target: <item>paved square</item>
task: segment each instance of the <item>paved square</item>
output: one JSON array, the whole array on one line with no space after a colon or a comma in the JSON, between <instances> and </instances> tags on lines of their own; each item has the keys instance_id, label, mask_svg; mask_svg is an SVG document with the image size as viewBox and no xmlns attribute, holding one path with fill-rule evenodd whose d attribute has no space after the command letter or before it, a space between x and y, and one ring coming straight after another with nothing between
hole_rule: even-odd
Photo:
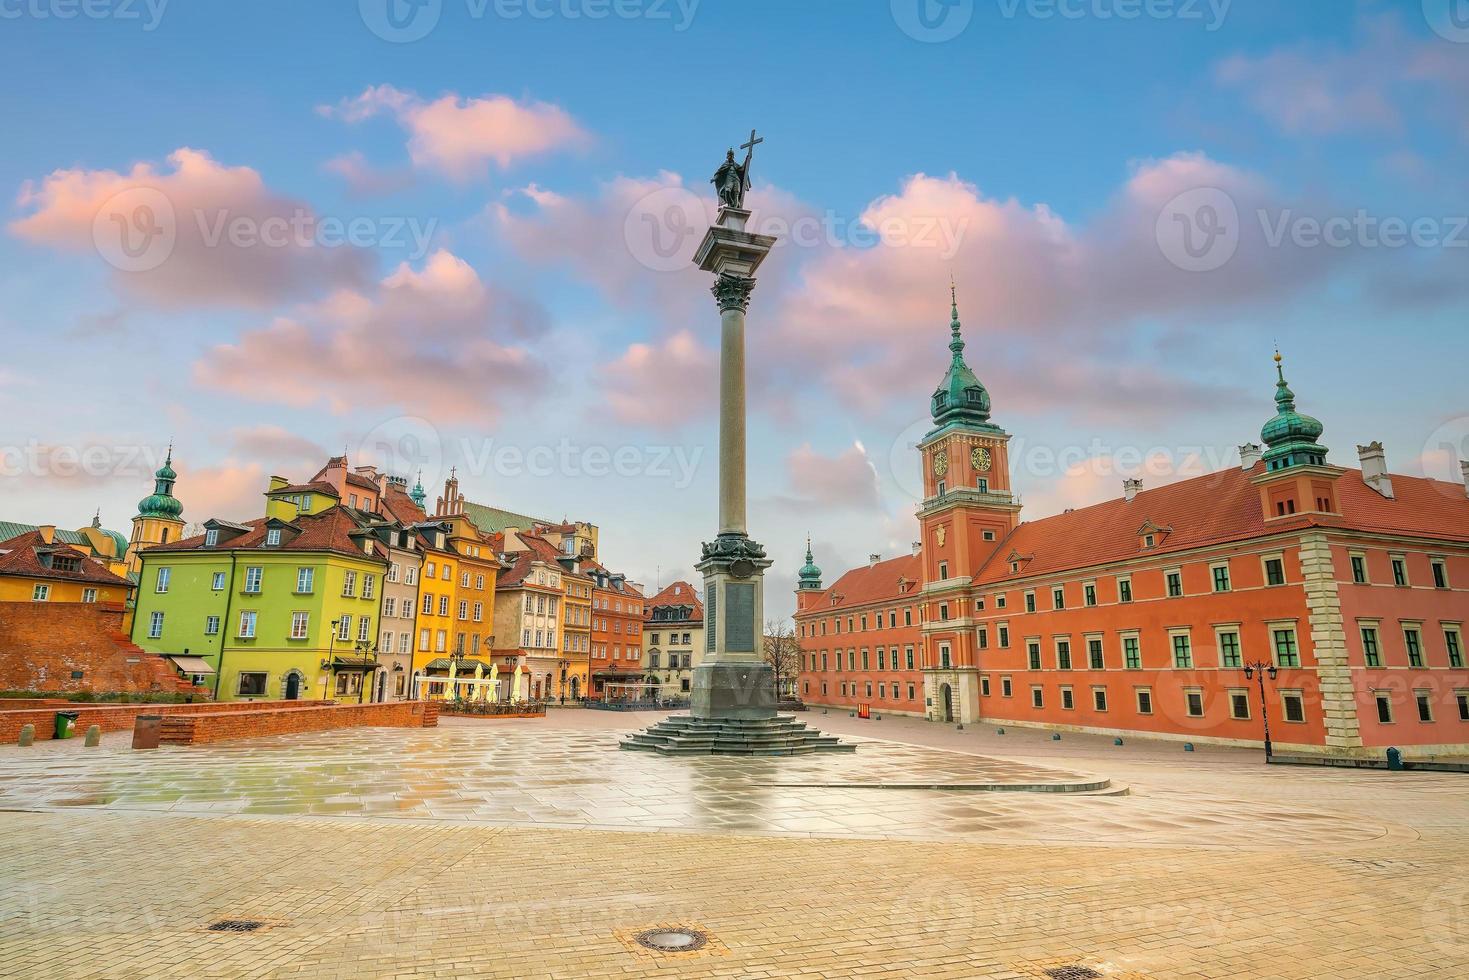
<instances>
[{"instance_id":1,"label":"paved square","mask_svg":"<svg viewBox=\"0 0 1469 980\"><path fill-rule=\"evenodd\" d=\"M0 751L0 880L0 977L620 976L839 976L1042 977L1071 964L1116 977L1460 977L1469 972L1469 782L1460 776L1263 767L1254 753L1066 736L1060 743L1039 732L959 731L912 720L811 715L812 725L862 740L856 755L776 759L673 759L616 750L617 732L643 726L651 717L564 710L543 721L448 722L438 731L354 731L134 754L119 738L88 751L73 743ZM637 931L666 924L704 928L714 941L694 954L653 953L630 942ZM221 918L261 921L254 932L207 932Z\"/></svg>"}]
</instances>

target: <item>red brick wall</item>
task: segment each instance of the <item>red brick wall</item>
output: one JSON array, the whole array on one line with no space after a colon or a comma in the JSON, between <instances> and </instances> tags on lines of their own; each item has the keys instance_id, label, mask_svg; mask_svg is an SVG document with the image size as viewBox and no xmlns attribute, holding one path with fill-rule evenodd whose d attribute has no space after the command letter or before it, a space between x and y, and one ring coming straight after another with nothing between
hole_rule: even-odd
<instances>
[{"instance_id":1,"label":"red brick wall","mask_svg":"<svg viewBox=\"0 0 1469 980\"><path fill-rule=\"evenodd\" d=\"M0 602L0 689L35 691L145 692L156 691L172 692L193 690L165 658L132 645L122 633L123 606L115 603ZM79 670L81 678L71 677Z\"/></svg>"},{"instance_id":2,"label":"red brick wall","mask_svg":"<svg viewBox=\"0 0 1469 980\"><path fill-rule=\"evenodd\" d=\"M356 727L395 727L400 728L437 727L439 704L433 701L417 701L354 705L317 705L304 710L277 707L260 711L258 705L245 705L258 709L225 713L179 713L163 717L161 743L176 745L202 744L235 739Z\"/></svg>"},{"instance_id":3,"label":"red brick wall","mask_svg":"<svg viewBox=\"0 0 1469 980\"><path fill-rule=\"evenodd\" d=\"M99 725L103 732L131 730L138 714L153 714L167 716L173 714L228 713L246 711L263 707L300 709L331 703L316 701L297 701L293 702L236 702L189 704L111 704L107 705L61 704L53 707L7 710L4 702L0 702L0 742L15 742L23 725L34 724L36 740L53 738L55 716L58 710L76 710L79 714L77 726L79 732L84 732L92 724Z\"/></svg>"}]
</instances>

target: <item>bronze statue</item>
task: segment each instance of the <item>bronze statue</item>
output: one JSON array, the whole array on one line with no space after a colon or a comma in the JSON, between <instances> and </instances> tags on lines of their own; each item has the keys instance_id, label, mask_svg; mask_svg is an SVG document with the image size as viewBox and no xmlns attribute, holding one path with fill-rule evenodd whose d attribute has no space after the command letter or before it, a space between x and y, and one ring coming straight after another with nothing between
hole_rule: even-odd
<instances>
[{"instance_id":1,"label":"bronze statue","mask_svg":"<svg viewBox=\"0 0 1469 980\"><path fill-rule=\"evenodd\" d=\"M722 207L743 209L745 195L751 186L750 173L754 145L763 142L763 138L757 138L755 130L751 129L750 141L740 146L747 151L743 164L736 162L733 148L728 150L725 160L711 179L711 183L715 184L718 197Z\"/></svg>"}]
</instances>

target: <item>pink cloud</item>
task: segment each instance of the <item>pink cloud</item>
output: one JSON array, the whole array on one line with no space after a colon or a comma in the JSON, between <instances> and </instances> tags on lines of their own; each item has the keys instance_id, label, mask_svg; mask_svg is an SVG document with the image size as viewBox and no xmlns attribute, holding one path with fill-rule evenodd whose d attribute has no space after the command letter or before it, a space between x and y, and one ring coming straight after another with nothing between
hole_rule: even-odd
<instances>
[{"instance_id":1,"label":"pink cloud","mask_svg":"<svg viewBox=\"0 0 1469 980\"><path fill-rule=\"evenodd\" d=\"M320 107L321 113L355 123L380 115L390 115L409 135L408 150L416 167L438 171L460 181L481 177L492 163L504 170L524 158L586 143L590 137L567 112L554 104L533 101L519 102L503 94L468 98L449 93L429 102L389 85L379 85L333 107Z\"/></svg>"},{"instance_id":2,"label":"pink cloud","mask_svg":"<svg viewBox=\"0 0 1469 980\"><path fill-rule=\"evenodd\" d=\"M524 343L545 332L545 312L510 292L486 284L465 261L444 250L431 255L419 271L403 263L371 291L342 290L242 335L236 343L213 347L194 367L195 382L255 398L302 407L324 403L334 412L402 406L434 420L493 422L508 400L529 395L545 381L545 369Z\"/></svg>"},{"instance_id":3,"label":"pink cloud","mask_svg":"<svg viewBox=\"0 0 1469 980\"><path fill-rule=\"evenodd\" d=\"M194 467L176 460L175 467L180 477L175 489L185 508L184 518L192 524L199 524L211 518L240 521L253 519L264 515L264 494L270 473L259 463L238 461L230 459L218 465Z\"/></svg>"},{"instance_id":4,"label":"pink cloud","mask_svg":"<svg viewBox=\"0 0 1469 980\"><path fill-rule=\"evenodd\" d=\"M182 147L169 156L170 171L142 161L126 173L107 170L59 170L23 186L16 204L30 213L9 223L9 231L25 240L66 251L97 254L113 265L116 288L135 299L161 306L237 305L262 308L284 299L301 298L329 287L358 285L367 281L372 260L363 250L319 246L312 235L319 217L309 206L272 191L253 168L224 166L202 151ZM243 228L253 239L232 233ZM269 244L262 233L271 228Z\"/></svg>"},{"instance_id":5,"label":"pink cloud","mask_svg":"<svg viewBox=\"0 0 1469 980\"><path fill-rule=\"evenodd\" d=\"M360 151L353 151L325 161L322 165L322 171L341 177L344 181L351 196L359 198L370 198L391 195L412 185L413 175L405 170L388 170L376 168L369 163Z\"/></svg>"},{"instance_id":6,"label":"pink cloud","mask_svg":"<svg viewBox=\"0 0 1469 980\"><path fill-rule=\"evenodd\" d=\"M1458 96L1469 84L1469 64L1452 45L1438 39L1420 40L1405 32L1397 15L1358 18L1355 44L1336 46L1305 44L1279 48L1259 56L1233 55L1214 66L1217 83L1241 91L1254 109L1284 132L1294 135L1327 135L1341 133L1398 133L1403 130L1405 111L1427 106L1431 111L1447 112L1451 124L1469 133L1469 114Z\"/></svg>"},{"instance_id":7,"label":"pink cloud","mask_svg":"<svg viewBox=\"0 0 1469 980\"><path fill-rule=\"evenodd\" d=\"M657 428L677 428L693 418L710 414L717 403L718 373L716 353L704 345L688 330L681 330L656 343L635 343L602 370L603 399L615 418L620 422Z\"/></svg>"},{"instance_id":8,"label":"pink cloud","mask_svg":"<svg viewBox=\"0 0 1469 980\"><path fill-rule=\"evenodd\" d=\"M838 507L875 508L879 506L878 472L860 442L831 457L815 451L808 443L800 446L790 453L786 462L791 488L803 501L820 508Z\"/></svg>"}]
</instances>

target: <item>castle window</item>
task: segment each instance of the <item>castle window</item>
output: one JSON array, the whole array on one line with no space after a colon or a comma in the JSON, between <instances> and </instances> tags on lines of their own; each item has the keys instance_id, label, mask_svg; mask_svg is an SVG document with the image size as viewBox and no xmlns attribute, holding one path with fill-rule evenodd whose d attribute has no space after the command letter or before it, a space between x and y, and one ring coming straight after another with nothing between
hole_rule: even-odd
<instances>
[{"instance_id":1,"label":"castle window","mask_svg":"<svg viewBox=\"0 0 1469 980\"><path fill-rule=\"evenodd\" d=\"M1373 626L1364 626L1360 628L1365 665L1369 667L1381 667L1381 662L1377 628Z\"/></svg>"},{"instance_id":2,"label":"castle window","mask_svg":"<svg viewBox=\"0 0 1469 980\"><path fill-rule=\"evenodd\" d=\"M1365 556L1358 554L1353 554L1350 558L1352 577L1353 582L1359 584L1365 584L1367 581L1367 573L1366 569Z\"/></svg>"},{"instance_id":3,"label":"castle window","mask_svg":"<svg viewBox=\"0 0 1469 980\"><path fill-rule=\"evenodd\" d=\"M1424 665L1423 660L1421 636L1419 629L1412 627L1404 627L1404 633L1405 645L1410 667L1420 668Z\"/></svg>"},{"instance_id":4,"label":"castle window","mask_svg":"<svg viewBox=\"0 0 1469 980\"><path fill-rule=\"evenodd\" d=\"M989 484L986 478L981 477L977 479L977 488L980 493L989 493Z\"/></svg>"},{"instance_id":5,"label":"castle window","mask_svg":"<svg viewBox=\"0 0 1469 980\"><path fill-rule=\"evenodd\" d=\"M1165 573L1167 597L1181 597L1183 593L1180 571L1174 570Z\"/></svg>"},{"instance_id":6,"label":"castle window","mask_svg":"<svg viewBox=\"0 0 1469 980\"><path fill-rule=\"evenodd\" d=\"M936 488L936 496L943 496L946 492L946 481L937 481Z\"/></svg>"},{"instance_id":7,"label":"castle window","mask_svg":"<svg viewBox=\"0 0 1469 980\"><path fill-rule=\"evenodd\" d=\"M1444 632L1445 644L1448 656L1449 666L1458 669L1463 667L1462 644L1458 626L1444 626Z\"/></svg>"},{"instance_id":8,"label":"castle window","mask_svg":"<svg viewBox=\"0 0 1469 980\"><path fill-rule=\"evenodd\" d=\"M984 530L982 533L982 538L986 541L993 541L997 538L994 530Z\"/></svg>"},{"instance_id":9,"label":"castle window","mask_svg":"<svg viewBox=\"0 0 1469 980\"><path fill-rule=\"evenodd\" d=\"M938 572L940 580L947 580L949 577L949 571L948 564L945 560L938 563Z\"/></svg>"},{"instance_id":10,"label":"castle window","mask_svg":"<svg viewBox=\"0 0 1469 980\"><path fill-rule=\"evenodd\" d=\"M1264 564L1266 584L1270 586L1279 586L1285 584L1285 576L1282 558L1265 558Z\"/></svg>"},{"instance_id":11,"label":"castle window","mask_svg":"<svg viewBox=\"0 0 1469 980\"><path fill-rule=\"evenodd\" d=\"M1027 643L1028 661L1029 669L1036 671L1042 669L1040 644L1036 641L1030 641Z\"/></svg>"},{"instance_id":12,"label":"castle window","mask_svg":"<svg viewBox=\"0 0 1469 980\"><path fill-rule=\"evenodd\" d=\"M1214 592L1227 592L1231 590L1230 573L1228 563L1214 566L1211 568L1213 583Z\"/></svg>"},{"instance_id":13,"label":"castle window","mask_svg":"<svg viewBox=\"0 0 1469 980\"><path fill-rule=\"evenodd\" d=\"M1301 723L1305 721L1302 694L1298 691L1286 691L1281 693L1283 714L1285 721L1293 723Z\"/></svg>"},{"instance_id":14,"label":"castle window","mask_svg":"<svg viewBox=\"0 0 1469 980\"><path fill-rule=\"evenodd\" d=\"M1070 687L1060 687L1061 707L1066 710L1071 710L1075 708L1073 689Z\"/></svg>"},{"instance_id":15,"label":"castle window","mask_svg":"<svg viewBox=\"0 0 1469 980\"><path fill-rule=\"evenodd\" d=\"M1295 630L1291 628L1279 628L1272 631L1276 664L1282 667L1300 667L1300 661Z\"/></svg>"},{"instance_id":16,"label":"castle window","mask_svg":"<svg viewBox=\"0 0 1469 980\"><path fill-rule=\"evenodd\" d=\"M1013 696L1013 685L1012 678L1004 675L1001 679L1001 692L1002 696L1008 698Z\"/></svg>"},{"instance_id":17,"label":"castle window","mask_svg":"<svg viewBox=\"0 0 1469 980\"><path fill-rule=\"evenodd\" d=\"M1434 587L1438 589L1448 589L1446 565L1443 559L1432 559L1431 564L1434 583Z\"/></svg>"},{"instance_id":18,"label":"castle window","mask_svg":"<svg viewBox=\"0 0 1469 980\"><path fill-rule=\"evenodd\" d=\"M1138 635L1129 635L1122 638L1124 657L1124 664L1126 669L1134 670L1141 669L1140 648Z\"/></svg>"},{"instance_id":19,"label":"castle window","mask_svg":"<svg viewBox=\"0 0 1469 980\"><path fill-rule=\"evenodd\" d=\"M1153 712L1151 691L1147 688L1140 688L1136 690L1137 710L1140 715L1151 715Z\"/></svg>"},{"instance_id":20,"label":"castle window","mask_svg":"<svg viewBox=\"0 0 1469 980\"><path fill-rule=\"evenodd\" d=\"M1132 585L1129 578L1120 578L1117 580L1118 598L1119 603L1129 603L1133 601Z\"/></svg>"},{"instance_id":21,"label":"castle window","mask_svg":"<svg viewBox=\"0 0 1469 980\"><path fill-rule=\"evenodd\" d=\"M1391 560L1392 573L1395 586L1408 586L1408 582L1406 570L1406 563L1404 558L1400 556L1394 556Z\"/></svg>"}]
</instances>

